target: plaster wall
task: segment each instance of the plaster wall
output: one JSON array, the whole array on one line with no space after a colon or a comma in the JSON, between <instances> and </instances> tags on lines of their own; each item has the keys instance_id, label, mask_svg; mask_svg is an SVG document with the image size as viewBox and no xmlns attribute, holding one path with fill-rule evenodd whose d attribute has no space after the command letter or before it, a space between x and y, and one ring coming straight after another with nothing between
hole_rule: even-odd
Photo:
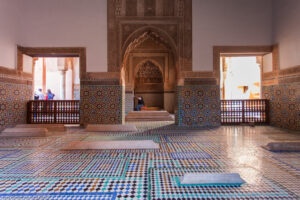
<instances>
[{"instance_id":1,"label":"plaster wall","mask_svg":"<svg viewBox=\"0 0 300 200\"><path fill-rule=\"evenodd\" d=\"M273 64L272 59L272 53L268 53L270 54L267 54L263 56L263 72L271 72L273 70L272 67Z\"/></svg>"},{"instance_id":2,"label":"plaster wall","mask_svg":"<svg viewBox=\"0 0 300 200\"><path fill-rule=\"evenodd\" d=\"M19 15L18 17L19 9L19 0L1 0L0 3L0 66L7 67L5 68L15 69L16 67L16 47L18 36L18 23Z\"/></svg>"},{"instance_id":3,"label":"plaster wall","mask_svg":"<svg viewBox=\"0 0 300 200\"><path fill-rule=\"evenodd\" d=\"M299 54L300 50L300 28L299 24L300 18L300 0L275 0L273 6L273 42L279 45L279 69L285 69L290 67L294 67L300 65L300 58Z\"/></svg>"},{"instance_id":4,"label":"plaster wall","mask_svg":"<svg viewBox=\"0 0 300 200\"><path fill-rule=\"evenodd\" d=\"M33 67L33 58L27 55L23 54L23 71L28 73L32 73Z\"/></svg>"},{"instance_id":5,"label":"plaster wall","mask_svg":"<svg viewBox=\"0 0 300 200\"><path fill-rule=\"evenodd\" d=\"M193 71L213 71L213 46L227 46L272 45L272 0L193 0Z\"/></svg>"},{"instance_id":6,"label":"plaster wall","mask_svg":"<svg viewBox=\"0 0 300 200\"><path fill-rule=\"evenodd\" d=\"M87 72L103 72L107 71L107 0L88 0L90 1L76 0L27 0L22 2L22 14L20 26L21 31L20 40L20 44L23 46L36 47L86 47L87 51Z\"/></svg>"}]
</instances>

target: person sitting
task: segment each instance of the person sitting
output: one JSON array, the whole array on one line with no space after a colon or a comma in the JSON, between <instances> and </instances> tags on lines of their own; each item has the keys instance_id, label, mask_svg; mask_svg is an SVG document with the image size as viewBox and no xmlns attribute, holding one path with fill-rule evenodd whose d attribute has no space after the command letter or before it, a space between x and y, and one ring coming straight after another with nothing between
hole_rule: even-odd
<instances>
[{"instance_id":1,"label":"person sitting","mask_svg":"<svg viewBox=\"0 0 300 200\"><path fill-rule=\"evenodd\" d=\"M139 96L141 97L136 98L138 99L138 103L136 107L137 111L141 111L141 108L145 106L144 102L143 97Z\"/></svg>"},{"instance_id":2,"label":"person sitting","mask_svg":"<svg viewBox=\"0 0 300 200\"><path fill-rule=\"evenodd\" d=\"M53 100L55 95L56 94L52 93L50 89L47 90L47 95L46 100Z\"/></svg>"}]
</instances>

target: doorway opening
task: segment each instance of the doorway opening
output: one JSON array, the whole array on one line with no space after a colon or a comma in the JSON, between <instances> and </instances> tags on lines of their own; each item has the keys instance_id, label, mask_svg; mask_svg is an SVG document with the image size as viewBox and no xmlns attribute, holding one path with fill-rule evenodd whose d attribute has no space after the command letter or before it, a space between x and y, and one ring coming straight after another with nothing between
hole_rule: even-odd
<instances>
[{"instance_id":1,"label":"doorway opening","mask_svg":"<svg viewBox=\"0 0 300 200\"><path fill-rule=\"evenodd\" d=\"M220 61L220 86L221 108L221 123L223 124L256 123L265 123L268 121L267 110L267 101L262 99L261 98L261 92L262 62L262 56L221 56Z\"/></svg>"},{"instance_id":2,"label":"doorway opening","mask_svg":"<svg viewBox=\"0 0 300 200\"><path fill-rule=\"evenodd\" d=\"M153 110L162 110L164 107L164 91L163 76L161 71L158 66L156 66L153 62L149 61L147 61L144 63L139 67L137 72L135 76L134 85L134 94L140 96L142 96L145 102L147 102L147 107L152 109ZM134 106L136 109L137 105L137 99L135 99Z\"/></svg>"},{"instance_id":3,"label":"doorway opening","mask_svg":"<svg viewBox=\"0 0 300 200\"><path fill-rule=\"evenodd\" d=\"M175 96L176 76L177 66L176 49L171 38L159 29L152 27L143 27L127 37L126 44L122 50L122 79L126 89L125 98L125 107L126 121L140 121L144 120L153 121L173 121L174 117L169 114L173 114L175 110ZM136 111L137 104L137 100L140 96L144 99L144 106L140 109L145 112Z\"/></svg>"},{"instance_id":4,"label":"doorway opening","mask_svg":"<svg viewBox=\"0 0 300 200\"><path fill-rule=\"evenodd\" d=\"M126 121L144 120L167 121L173 121L174 117L169 114L173 114L175 110L175 93L177 64L176 53L176 48L173 47L169 37L162 34L156 28L148 27L140 30L129 36L127 40L128 45L124 46L122 60L122 75L123 85L125 85L125 107ZM138 98L143 97L144 105L140 110L146 112L137 112Z\"/></svg>"},{"instance_id":5,"label":"doorway opening","mask_svg":"<svg viewBox=\"0 0 300 200\"><path fill-rule=\"evenodd\" d=\"M44 95L46 100L48 91L49 90L55 95L53 99L56 100L80 100L80 76L79 65L80 61L78 57L33 57L33 91L38 92L36 91L41 90Z\"/></svg>"},{"instance_id":6,"label":"doorway opening","mask_svg":"<svg viewBox=\"0 0 300 200\"><path fill-rule=\"evenodd\" d=\"M18 55L17 60L17 64L18 70L28 72L33 74L32 89L32 99L34 99L34 91L41 89L44 94L49 87L55 95L54 99L50 101L42 100L29 100L27 104L27 123L46 124L80 124L80 101L78 100L80 87L80 80L84 78L86 74L86 49L82 47L27 47L17 46L17 51ZM63 89L58 88L65 83ZM66 92L69 90L74 90L71 92ZM58 86L55 84L58 84L58 80L60 81ZM69 84L69 88L65 87Z\"/></svg>"},{"instance_id":7,"label":"doorway opening","mask_svg":"<svg viewBox=\"0 0 300 200\"><path fill-rule=\"evenodd\" d=\"M221 56L220 63L220 95L222 100L245 99L245 100L254 99L261 99L261 66L262 56L235 57L230 56Z\"/></svg>"}]
</instances>

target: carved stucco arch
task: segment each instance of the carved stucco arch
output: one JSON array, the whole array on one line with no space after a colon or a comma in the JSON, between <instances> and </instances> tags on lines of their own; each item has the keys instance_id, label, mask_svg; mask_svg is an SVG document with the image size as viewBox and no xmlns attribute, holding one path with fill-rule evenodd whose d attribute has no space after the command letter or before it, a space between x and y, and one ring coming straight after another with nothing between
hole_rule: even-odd
<instances>
[{"instance_id":1,"label":"carved stucco arch","mask_svg":"<svg viewBox=\"0 0 300 200\"><path fill-rule=\"evenodd\" d=\"M143 27L138 29L129 35L125 41L121 49L121 55L120 59L122 64L121 71L121 85L125 85L126 80L125 79L126 69L127 71L125 63L129 55L130 51L134 49L139 45L149 38L151 38L159 42L169 49L169 50L172 55L176 71L178 74L179 67L178 69L178 64L177 62L179 58L178 51L178 47L176 43L169 34L162 30L162 29L152 26L145 26ZM162 66L158 65L156 66L158 66ZM163 69L162 72L164 72Z\"/></svg>"},{"instance_id":2,"label":"carved stucco arch","mask_svg":"<svg viewBox=\"0 0 300 200\"><path fill-rule=\"evenodd\" d=\"M169 34L162 30L156 27L150 26L147 26L140 28L135 31L128 36L124 43L122 47L121 54L121 62L124 66L124 61L125 61L130 51L145 41L146 39L151 38L165 45L173 54L175 60L177 57L177 46L173 39L169 36Z\"/></svg>"},{"instance_id":3,"label":"carved stucco arch","mask_svg":"<svg viewBox=\"0 0 300 200\"><path fill-rule=\"evenodd\" d=\"M164 71L163 67L156 61L154 59L148 58L146 58L144 59L137 64L134 70L134 77L136 77L136 75L139 70L145 63L150 62L154 64L154 65L158 67L161 72L163 80L163 84L165 82ZM132 80L133 82L133 86L135 85L134 80Z\"/></svg>"}]
</instances>

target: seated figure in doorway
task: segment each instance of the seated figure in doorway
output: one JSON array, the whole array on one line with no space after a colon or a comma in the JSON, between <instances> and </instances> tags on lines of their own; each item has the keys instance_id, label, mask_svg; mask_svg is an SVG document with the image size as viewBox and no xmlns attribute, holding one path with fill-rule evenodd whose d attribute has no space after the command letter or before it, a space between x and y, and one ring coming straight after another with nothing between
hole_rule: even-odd
<instances>
[{"instance_id":1,"label":"seated figure in doorway","mask_svg":"<svg viewBox=\"0 0 300 200\"><path fill-rule=\"evenodd\" d=\"M141 111L141 108L145 106L144 101L142 96L141 96L137 98L138 102L138 103L136 107L137 111Z\"/></svg>"}]
</instances>

